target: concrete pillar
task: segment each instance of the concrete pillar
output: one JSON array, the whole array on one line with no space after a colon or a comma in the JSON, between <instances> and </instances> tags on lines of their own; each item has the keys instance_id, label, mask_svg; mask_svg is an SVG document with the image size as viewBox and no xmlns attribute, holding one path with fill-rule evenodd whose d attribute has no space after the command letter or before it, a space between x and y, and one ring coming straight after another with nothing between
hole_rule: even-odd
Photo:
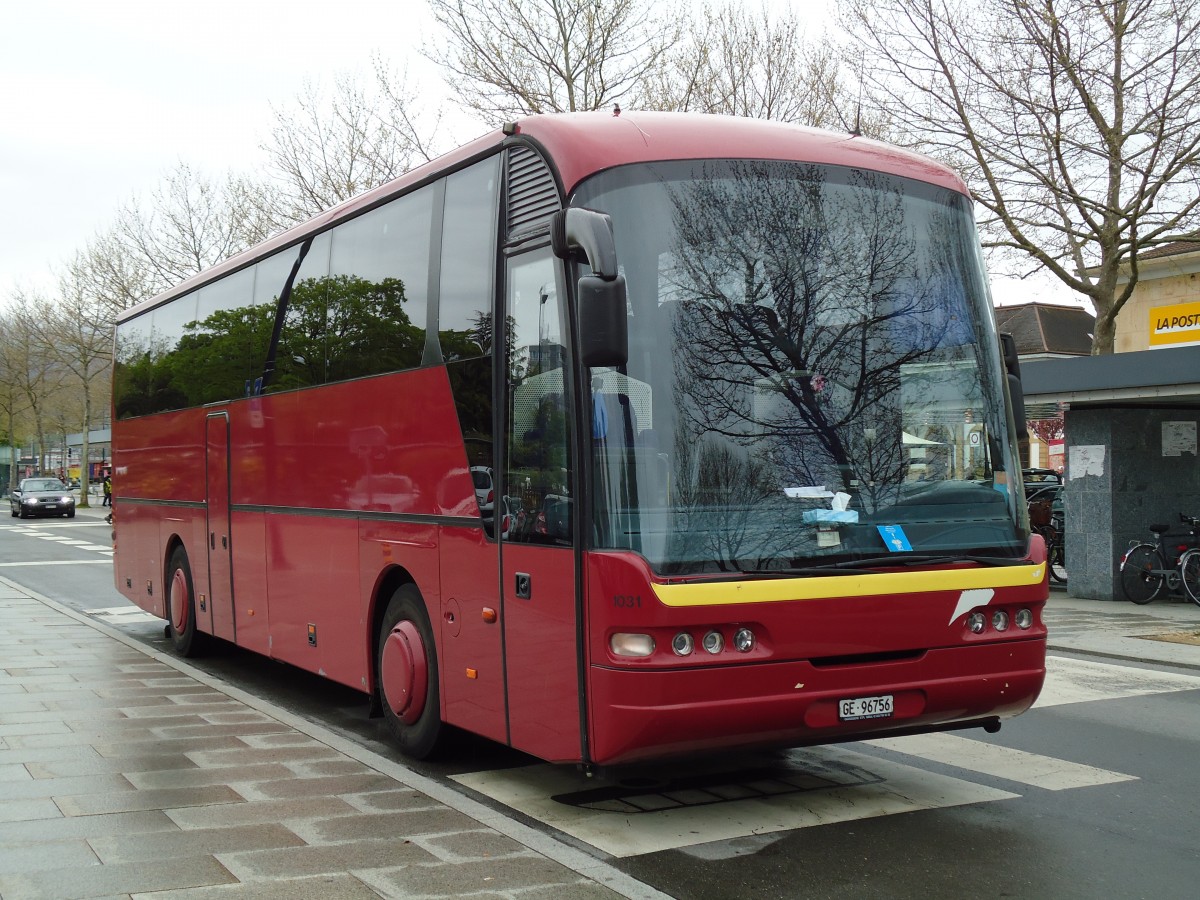
<instances>
[{"instance_id":1,"label":"concrete pillar","mask_svg":"<svg viewBox=\"0 0 1200 900\"><path fill-rule=\"evenodd\" d=\"M1124 602L1117 571L1118 560L1131 540L1151 537L1147 527L1155 522L1177 526L1179 512L1200 516L1200 468L1197 464L1197 441L1200 436L1200 407L1179 408L1082 407L1066 411L1065 426L1067 451L1065 500L1066 556L1071 596Z\"/></svg>"}]
</instances>

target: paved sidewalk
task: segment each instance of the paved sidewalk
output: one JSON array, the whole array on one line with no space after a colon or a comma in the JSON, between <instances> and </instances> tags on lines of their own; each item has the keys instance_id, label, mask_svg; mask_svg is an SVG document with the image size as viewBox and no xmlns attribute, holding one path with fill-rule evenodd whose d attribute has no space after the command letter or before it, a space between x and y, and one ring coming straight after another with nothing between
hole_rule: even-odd
<instances>
[{"instance_id":1,"label":"paved sidewalk","mask_svg":"<svg viewBox=\"0 0 1200 900\"><path fill-rule=\"evenodd\" d=\"M1079 652L1125 660L1200 669L1200 645L1149 639L1150 635L1200 632L1200 606L1173 598L1158 599L1142 607L1125 601L1100 601L1069 597L1063 590L1054 589L1043 613L1048 629L1050 650Z\"/></svg>"},{"instance_id":2,"label":"paved sidewalk","mask_svg":"<svg viewBox=\"0 0 1200 900\"><path fill-rule=\"evenodd\" d=\"M659 898L666 896L608 864L311 723L128 638L120 632L0 578L0 898L283 898L290 900L369 897L439 898L469 896L483 900L585 900L610 897ZM1200 669L1200 647L1141 639L1139 635L1200 630L1200 606L1160 601L1145 607L1076 599L1054 590L1045 613L1053 648Z\"/></svg>"},{"instance_id":3,"label":"paved sidewalk","mask_svg":"<svg viewBox=\"0 0 1200 900\"><path fill-rule=\"evenodd\" d=\"M15 900L109 897L160 898L343 898L376 897L584 900L615 897L658 898L665 896L611 866L419 774L140 644L108 627L0 579L0 897Z\"/></svg>"}]
</instances>

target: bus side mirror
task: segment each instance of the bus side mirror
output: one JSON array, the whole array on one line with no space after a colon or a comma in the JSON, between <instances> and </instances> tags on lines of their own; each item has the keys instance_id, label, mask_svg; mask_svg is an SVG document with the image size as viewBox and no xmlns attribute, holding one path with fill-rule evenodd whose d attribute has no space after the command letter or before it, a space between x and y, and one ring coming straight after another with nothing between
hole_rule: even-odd
<instances>
[{"instance_id":1,"label":"bus side mirror","mask_svg":"<svg viewBox=\"0 0 1200 900\"><path fill-rule=\"evenodd\" d=\"M592 275L583 275L578 282L580 349L582 363L588 367L621 366L628 362L628 333L625 277L619 275L611 281Z\"/></svg>"},{"instance_id":2,"label":"bus side mirror","mask_svg":"<svg viewBox=\"0 0 1200 900\"><path fill-rule=\"evenodd\" d=\"M1022 386L1019 369L1019 362L1015 340L1011 333L1000 333L1000 340L1003 359L1007 375L1008 395L1019 441L1027 441L1029 437L1026 420Z\"/></svg>"},{"instance_id":3,"label":"bus side mirror","mask_svg":"<svg viewBox=\"0 0 1200 900\"><path fill-rule=\"evenodd\" d=\"M618 273L615 243L610 216L595 211L578 208L569 208L555 213L551 225L552 250L561 259L574 260L582 253L591 268L591 274L580 276L577 288L581 362L588 367L619 366L628 361L628 328L625 278Z\"/></svg>"}]
</instances>

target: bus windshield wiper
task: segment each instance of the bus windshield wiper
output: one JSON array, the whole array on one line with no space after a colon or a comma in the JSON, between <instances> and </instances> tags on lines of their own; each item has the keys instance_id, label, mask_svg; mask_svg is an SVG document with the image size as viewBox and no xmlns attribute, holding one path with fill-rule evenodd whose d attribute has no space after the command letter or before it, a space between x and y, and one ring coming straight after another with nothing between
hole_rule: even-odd
<instances>
[{"instance_id":1,"label":"bus windshield wiper","mask_svg":"<svg viewBox=\"0 0 1200 900\"><path fill-rule=\"evenodd\" d=\"M968 554L936 554L899 553L881 556L824 563L815 563L802 567L769 568L753 568L739 569L737 574L749 574L761 576L792 577L867 574L876 572L881 569L914 566L940 565L961 562L972 562L987 566L1007 566L1024 564L1026 560Z\"/></svg>"}]
</instances>

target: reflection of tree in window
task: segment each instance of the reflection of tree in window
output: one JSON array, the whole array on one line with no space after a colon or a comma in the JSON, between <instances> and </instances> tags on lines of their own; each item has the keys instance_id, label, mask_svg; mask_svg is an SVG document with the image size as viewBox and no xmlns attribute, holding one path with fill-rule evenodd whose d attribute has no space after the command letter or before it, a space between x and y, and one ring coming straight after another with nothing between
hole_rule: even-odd
<instances>
[{"instance_id":1,"label":"reflection of tree in window","mask_svg":"<svg viewBox=\"0 0 1200 900\"><path fill-rule=\"evenodd\" d=\"M824 484L861 493L864 486L899 484L907 463L900 451L899 389L903 367L927 357L939 344L946 323L919 272L918 246L907 225L904 189L897 181L869 173L851 172L845 185L826 185L827 170L815 166L780 169L767 179L761 166L733 164L716 179L687 183L672 192L678 241L671 279L687 311L674 318L680 354L676 384L689 402L682 403L693 439L708 432L752 448L763 434L775 436L772 460L761 460L800 484Z\"/></svg>"}]
</instances>

